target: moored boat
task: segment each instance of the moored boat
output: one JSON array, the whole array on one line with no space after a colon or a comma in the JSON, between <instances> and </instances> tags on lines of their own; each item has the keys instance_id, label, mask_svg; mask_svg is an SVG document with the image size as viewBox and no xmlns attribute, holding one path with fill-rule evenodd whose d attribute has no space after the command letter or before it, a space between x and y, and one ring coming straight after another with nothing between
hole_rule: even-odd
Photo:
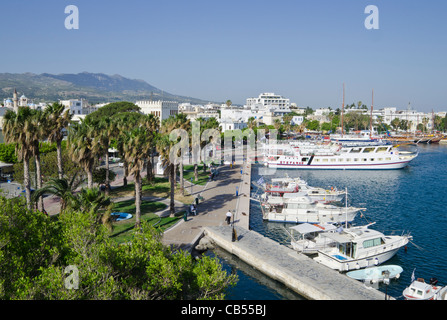
<instances>
[{"instance_id":1,"label":"moored boat","mask_svg":"<svg viewBox=\"0 0 447 320\"><path fill-rule=\"evenodd\" d=\"M359 170L398 169L404 168L410 162L419 155L416 147L409 149L408 147L404 148L390 144L377 142L369 143L364 143L353 143L347 144L333 143L313 149L309 147L304 149L288 144L281 144L269 146L264 158L265 160L264 165L271 168L288 169L296 169Z\"/></svg>"},{"instance_id":2,"label":"moored boat","mask_svg":"<svg viewBox=\"0 0 447 320\"><path fill-rule=\"evenodd\" d=\"M368 283L375 283L382 282L386 279L396 279L400 278L400 274L403 272L403 268L399 266L395 265L383 265L385 266L370 267L363 269L356 270L352 271L346 273L347 276L354 279Z\"/></svg>"},{"instance_id":3,"label":"moored boat","mask_svg":"<svg viewBox=\"0 0 447 320\"><path fill-rule=\"evenodd\" d=\"M318 251L318 256L314 260L328 267L342 272L380 265L394 256L400 248L405 246L412 237L408 234L402 234L401 236L385 235L378 231L369 228L371 224L360 227L343 229L341 233L323 233L322 236L328 237L336 244Z\"/></svg>"},{"instance_id":4,"label":"moored boat","mask_svg":"<svg viewBox=\"0 0 447 320\"><path fill-rule=\"evenodd\" d=\"M275 197L266 199L261 202L261 208L263 215L263 219L273 222L300 223L333 223L352 222L359 211L364 210L366 208L348 207L342 207L318 202L314 201L303 192L284 194L284 197Z\"/></svg>"},{"instance_id":5,"label":"moored boat","mask_svg":"<svg viewBox=\"0 0 447 320\"><path fill-rule=\"evenodd\" d=\"M429 283L426 283L423 278L418 278L411 283L403 292L403 295L406 300L447 300L447 286L443 287L437 285L438 281L436 278L431 278Z\"/></svg>"}]
</instances>

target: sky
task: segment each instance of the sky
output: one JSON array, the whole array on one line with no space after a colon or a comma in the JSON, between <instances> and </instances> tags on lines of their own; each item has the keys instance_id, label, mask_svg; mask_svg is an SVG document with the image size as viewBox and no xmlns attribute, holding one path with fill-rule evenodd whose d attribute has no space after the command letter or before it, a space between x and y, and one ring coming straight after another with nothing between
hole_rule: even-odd
<instances>
[{"instance_id":1,"label":"sky","mask_svg":"<svg viewBox=\"0 0 447 320\"><path fill-rule=\"evenodd\" d=\"M377 0L220 0L129 0L125 1L107 0L80 1L72 0L15 0L0 2L0 40L2 48L0 55L0 72L21 73L25 72L54 74L87 72L117 74L133 79L141 79L166 92L213 101L225 101L229 99L236 104L244 104L247 98L256 97L263 92L272 92L282 95L301 107L321 108L325 107L340 108L343 102L343 82L345 86L345 104L361 102L369 107L372 103L372 93L374 89L374 108L395 107L400 110L407 108L410 102L413 109L426 112L447 111L447 1ZM79 29L67 29L64 22L69 15L64 9L69 5L75 5L79 11ZM364 11L369 4L378 8L378 29L366 29L365 22L371 14Z\"/></svg>"}]
</instances>

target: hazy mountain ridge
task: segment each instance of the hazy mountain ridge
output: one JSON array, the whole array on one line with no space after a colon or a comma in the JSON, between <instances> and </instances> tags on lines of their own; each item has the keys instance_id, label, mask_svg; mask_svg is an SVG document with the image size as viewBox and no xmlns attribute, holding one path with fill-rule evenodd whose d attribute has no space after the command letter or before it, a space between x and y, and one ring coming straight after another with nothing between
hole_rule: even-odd
<instances>
[{"instance_id":1,"label":"hazy mountain ridge","mask_svg":"<svg viewBox=\"0 0 447 320\"><path fill-rule=\"evenodd\" d=\"M203 104L208 103L209 101L167 93L153 86L142 80L130 79L117 74L113 75L108 75L101 73L95 73L84 72L76 74L59 74L57 75L45 73L41 74L27 73L18 74L8 73L0 73L0 99L12 98L14 89L16 89L20 97L23 94L34 102L48 102L67 99L77 99L82 98L86 99L91 103L95 103L121 101L127 101L134 102L138 100L160 99Z\"/></svg>"}]
</instances>

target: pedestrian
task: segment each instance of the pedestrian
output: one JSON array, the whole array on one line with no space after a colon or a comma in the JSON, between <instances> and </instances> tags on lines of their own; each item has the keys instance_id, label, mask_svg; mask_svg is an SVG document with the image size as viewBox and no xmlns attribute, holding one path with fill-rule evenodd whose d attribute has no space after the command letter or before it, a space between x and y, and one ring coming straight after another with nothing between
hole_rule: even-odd
<instances>
[{"instance_id":1,"label":"pedestrian","mask_svg":"<svg viewBox=\"0 0 447 320\"><path fill-rule=\"evenodd\" d=\"M193 203L192 205L191 203L190 208L191 215L195 215L195 207Z\"/></svg>"},{"instance_id":2,"label":"pedestrian","mask_svg":"<svg viewBox=\"0 0 447 320\"><path fill-rule=\"evenodd\" d=\"M229 210L226 214L226 221L228 225L230 224L232 216L232 212L230 211Z\"/></svg>"}]
</instances>

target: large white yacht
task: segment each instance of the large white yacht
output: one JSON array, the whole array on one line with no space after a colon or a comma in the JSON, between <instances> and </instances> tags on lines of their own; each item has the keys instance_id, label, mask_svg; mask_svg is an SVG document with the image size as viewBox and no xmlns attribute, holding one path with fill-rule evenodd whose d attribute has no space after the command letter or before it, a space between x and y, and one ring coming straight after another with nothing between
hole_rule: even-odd
<instances>
[{"instance_id":1,"label":"large white yacht","mask_svg":"<svg viewBox=\"0 0 447 320\"><path fill-rule=\"evenodd\" d=\"M382 143L353 143L349 144L331 143L308 145L302 145L292 142L290 143L269 145L265 148L264 165L272 168L293 169L341 169L360 170L401 169L408 165L408 163L418 156L418 150L414 147L410 147L406 148Z\"/></svg>"},{"instance_id":2,"label":"large white yacht","mask_svg":"<svg viewBox=\"0 0 447 320\"><path fill-rule=\"evenodd\" d=\"M408 234L403 234L399 236L393 235L385 235L378 231L369 228L370 225L349 228L345 228L341 232L329 233L322 233L319 235L329 238L331 245L319 250L314 260L333 269L343 272L363 268L374 266L381 264L393 257L401 247L403 247L413 238Z\"/></svg>"}]
</instances>

